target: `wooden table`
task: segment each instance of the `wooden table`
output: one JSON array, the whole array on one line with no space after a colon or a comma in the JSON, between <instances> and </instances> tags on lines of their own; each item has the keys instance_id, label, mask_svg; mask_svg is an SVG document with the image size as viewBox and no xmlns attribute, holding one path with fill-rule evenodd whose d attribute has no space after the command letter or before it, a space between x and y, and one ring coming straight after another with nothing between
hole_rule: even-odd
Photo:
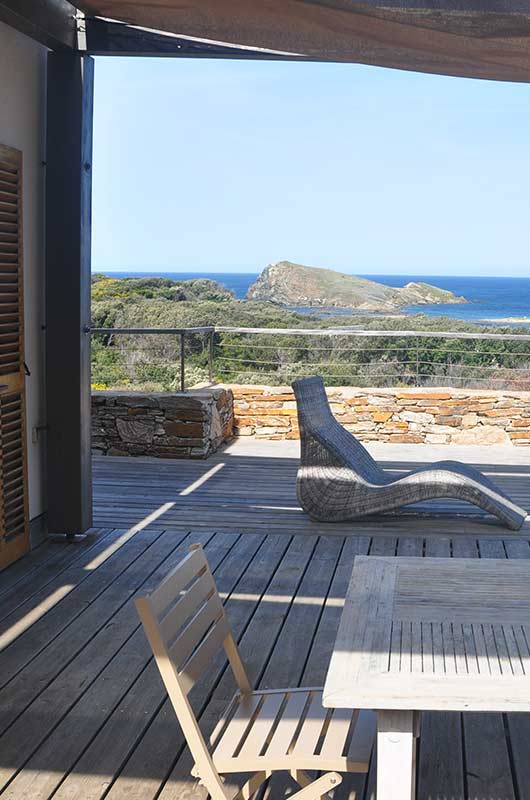
<instances>
[{"instance_id":1,"label":"wooden table","mask_svg":"<svg viewBox=\"0 0 530 800\"><path fill-rule=\"evenodd\" d=\"M324 689L323 701L325 706L337 708L370 708L378 710L378 735L377 800L410 800L415 794L415 741L419 731L418 718L421 710L494 711L501 712L530 711L530 565L528 561L435 558L356 557L354 568Z\"/></svg>"}]
</instances>

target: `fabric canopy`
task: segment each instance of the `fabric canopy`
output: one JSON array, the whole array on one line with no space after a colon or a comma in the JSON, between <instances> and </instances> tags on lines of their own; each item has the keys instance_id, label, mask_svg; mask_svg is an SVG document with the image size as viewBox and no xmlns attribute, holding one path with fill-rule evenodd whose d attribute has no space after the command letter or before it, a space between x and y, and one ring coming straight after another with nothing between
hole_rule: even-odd
<instances>
[{"instance_id":1,"label":"fabric canopy","mask_svg":"<svg viewBox=\"0 0 530 800\"><path fill-rule=\"evenodd\" d=\"M514 81L530 81L530 0L366 0L362 3L351 0L85 0L78 3L87 14L109 18L135 25L197 39L293 54L317 60L351 62L459 76Z\"/></svg>"}]
</instances>

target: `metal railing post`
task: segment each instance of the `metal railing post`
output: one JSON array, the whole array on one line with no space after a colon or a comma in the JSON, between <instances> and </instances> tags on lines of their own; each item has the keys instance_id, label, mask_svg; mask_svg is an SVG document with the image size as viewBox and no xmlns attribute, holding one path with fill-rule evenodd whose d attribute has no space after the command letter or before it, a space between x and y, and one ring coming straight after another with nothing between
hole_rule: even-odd
<instances>
[{"instance_id":1,"label":"metal railing post","mask_svg":"<svg viewBox=\"0 0 530 800\"><path fill-rule=\"evenodd\" d=\"M180 388L181 392L185 392L185 346L184 348L185 340L185 336L184 332L181 332L180 337Z\"/></svg>"},{"instance_id":2,"label":"metal railing post","mask_svg":"<svg viewBox=\"0 0 530 800\"><path fill-rule=\"evenodd\" d=\"M213 380L213 371L214 349L214 341L215 331L213 328L211 332L210 331L209 341L208 364L209 378L210 384Z\"/></svg>"},{"instance_id":3,"label":"metal railing post","mask_svg":"<svg viewBox=\"0 0 530 800\"><path fill-rule=\"evenodd\" d=\"M419 388L419 373L420 369L419 358L419 337L416 337L416 379L415 386Z\"/></svg>"}]
</instances>

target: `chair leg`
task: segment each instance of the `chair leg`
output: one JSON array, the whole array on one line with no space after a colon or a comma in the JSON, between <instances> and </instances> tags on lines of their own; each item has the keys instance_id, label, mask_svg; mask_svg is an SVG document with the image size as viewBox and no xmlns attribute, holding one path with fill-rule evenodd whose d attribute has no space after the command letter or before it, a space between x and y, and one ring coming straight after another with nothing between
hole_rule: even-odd
<instances>
[{"instance_id":1,"label":"chair leg","mask_svg":"<svg viewBox=\"0 0 530 800\"><path fill-rule=\"evenodd\" d=\"M302 770L291 770L290 772L291 776L301 788L304 788L312 783L312 780L306 772Z\"/></svg>"},{"instance_id":2,"label":"chair leg","mask_svg":"<svg viewBox=\"0 0 530 800\"><path fill-rule=\"evenodd\" d=\"M342 777L339 773L331 772L322 776L316 780L310 783L298 792L291 796L291 800L322 800L326 798L327 793L338 786L342 781Z\"/></svg>"},{"instance_id":3,"label":"chair leg","mask_svg":"<svg viewBox=\"0 0 530 800\"><path fill-rule=\"evenodd\" d=\"M255 793L264 782L271 776L271 772L262 771L254 774L239 790L232 800L250 800Z\"/></svg>"}]
</instances>

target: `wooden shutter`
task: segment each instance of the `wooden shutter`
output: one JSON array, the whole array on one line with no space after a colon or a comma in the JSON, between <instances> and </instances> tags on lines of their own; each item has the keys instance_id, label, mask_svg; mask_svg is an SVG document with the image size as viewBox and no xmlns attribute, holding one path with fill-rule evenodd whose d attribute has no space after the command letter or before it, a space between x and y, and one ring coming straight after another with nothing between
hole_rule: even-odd
<instances>
[{"instance_id":1,"label":"wooden shutter","mask_svg":"<svg viewBox=\"0 0 530 800\"><path fill-rule=\"evenodd\" d=\"M24 322L22 248L22 153L0 144L0 568L4 567L29 550L29 521L27 491L27 453L25 421Z\"/></svg>"}]
</instances>

